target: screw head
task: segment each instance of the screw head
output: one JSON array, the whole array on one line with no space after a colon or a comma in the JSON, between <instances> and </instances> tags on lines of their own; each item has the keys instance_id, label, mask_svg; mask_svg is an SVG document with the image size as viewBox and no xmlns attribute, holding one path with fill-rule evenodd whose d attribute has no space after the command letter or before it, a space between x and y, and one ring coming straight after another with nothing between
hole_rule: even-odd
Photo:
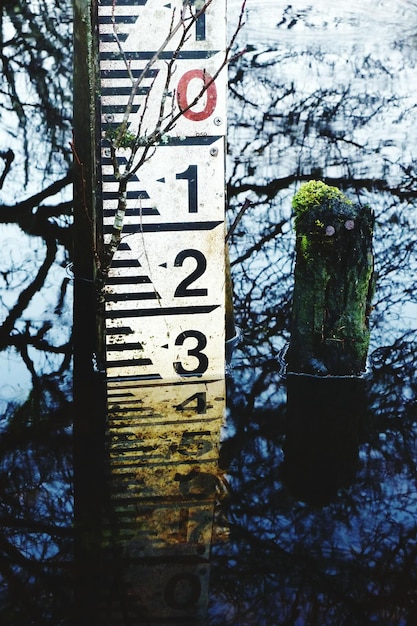
<instances>
[{"instance_id":1,"label":"screw head","mask_svg":"<svg viewBox=\"0 0 417 626\"><path fill-rule=\"evenodd\" d=\"M222 119L219 117L215 117L213 121L216 126L220 126L222 123Z\"/></svg>"},{"instance_id":2,"label":"screw head","mask_svg":"<svg viewBox=\"0 0 417 626\"><path fill-rule=\"evenodd\" d=\"M333 226L329 225L326 228L325 232L327 236L333 236L335 233L335 228Z\"/></svg>"},{"instance_id":3,"label":"screw head","mask_svg":"<svg viewBox=\"0 0 417 626\"><path fill-rule=\"evenodd\" d=\"M210 155L213 156L217 156L219 151L218 152L218 148L214 147L213 147L211 148L210 149Z\"/></svg>"}]
</instances>

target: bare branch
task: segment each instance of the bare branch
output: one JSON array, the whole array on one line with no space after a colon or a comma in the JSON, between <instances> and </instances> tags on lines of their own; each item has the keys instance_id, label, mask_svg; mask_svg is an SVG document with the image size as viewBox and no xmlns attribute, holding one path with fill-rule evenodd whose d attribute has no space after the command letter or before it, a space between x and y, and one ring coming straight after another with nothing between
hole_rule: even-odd
<instances>
[{"instance_id":1,"label":"bare branch","mask_svg":"<svg viewBox=\"0 0 417 626\"><path fill-rule=\"evenodd\" d=\"M186 0L183 7L179 18L174 26L175 9L174 11L169 31L167 36L159 48L147 63L137 79L134 80L118 135L114 143L116 146L126 131L129 122L129 118L132 108L134 99L136 95L140 85L147 75L152 66L160 59L162 54L166 49L177 33L185 25L186 15L186 11L190 6L190 0ZM185 29L187 33L203 12L204 13L213 0L207 0L203 6L193 17ZM130 67L120 43L115 27L114 14L113 16L113 31L118 46L125 61L126 67L132 81L133 77ZM113 0L113 14L114 12L115 0Z\"/></svg>"},{"instance_id":2,"label":"bare branch","mask_svg":"<svg viewBox=\"0 0 417 626\"><path fill-rule=\"evenodd\" d=\"M227 233L225 239L225 243L227 243L233 234L236 228L243 216L247 209L251 206L252 202L247 198L246 198L238 214L234 220Z\"/></svg>"},{"instance_id":3,"label":"bare branch","mask_svg":"<svg viewBox=\"0 0 417 626\"><path fill-rule=\"evenodd\" d=\"M237 36L244 24L243 18L247 0L243 0L236 29L225 50L223 59L212 76L203 71L203 84L199 92L187 106L175 112L174 102L175 94L171 95L171 105L169 113L166 112L168 95L179 56L190 35L191 29L212 3L213 0L206 0L199 10L193 11L193 0L185 0L178 19L174 8L172 14L168 34L163 42L136 79L134 79L129 62L116 31L115 7L117 0L113 0L112 18L113 32L119 51L124 61L132 86L121 124L117 129L105 134L109 142L114 175L119 182L118 202L110 240L104 247L103 259L98 263L103 276L107 275L114 255L120 243L127 203L127 182L153 155L157 146L165 135L174 128L178 120L201 100L231 59L231 52ZM144 118L149 105L150 97L156 83L156 76L147 92L135 136L132 140L127 130L134 100L140 85L156 62L160 61L163 53L180 31L180 36L166 66L166 73L157 115L152 131L148 135L144 129ZM123 172L120 172L117 157L117 150L121 147L129 147L130 154Z\"/></svg>"},{"instance_id":4,"label":"bare branch","mask_svg":"<svg viewBox=\"0 0 417 626\"><path fill-rule=\"evenodd\" d=\"M1 217L4 211L12 211L16 214L28 211L38 206L43 200L56 194L63 190L66 186L72 182L72 174L68 173L62 178L56 181L41 191L22 201L13 206L4 205L0 205L0 222L8 221Z\"/></svg>"}]
</instances>

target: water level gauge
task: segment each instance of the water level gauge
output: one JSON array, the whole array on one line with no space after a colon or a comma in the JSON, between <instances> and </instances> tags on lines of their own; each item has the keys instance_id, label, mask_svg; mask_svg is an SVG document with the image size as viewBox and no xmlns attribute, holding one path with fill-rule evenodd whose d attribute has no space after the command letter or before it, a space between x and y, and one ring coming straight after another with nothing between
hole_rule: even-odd
<instances>
[{"instance_id":1,"label":"water level gauge","mask_svg":"<svg viewBox=\"0 0 417 626\"><path fill-rule=\"evenodd\" d=\"M112 258L105 287L108 427L112 500L132 595L141 598L154 619L181 619L204 612L214 503L218 484L218 446L225 401L224 374L225 263L224 246L225 220L224 150L226 127L226 71L222 66L225 55L225 0L206 2L172 0L102 0L98 5L100 44L103 228L105 244L110 242L123 205L121 240ZM150 579L158 581L146 600L142 597ZM121 181L125 176L129 179L125 190Z\"/></svg>"}]
</instances>

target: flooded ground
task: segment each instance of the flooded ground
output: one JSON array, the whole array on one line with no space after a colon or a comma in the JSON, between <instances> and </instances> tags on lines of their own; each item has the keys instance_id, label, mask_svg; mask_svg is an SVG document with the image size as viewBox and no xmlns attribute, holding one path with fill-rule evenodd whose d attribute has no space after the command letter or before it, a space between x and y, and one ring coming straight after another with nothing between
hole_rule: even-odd
<instances>
[{"instance_id":1,"label":"flooded ground","mask_svg":"<svg viewBox=\"0 0 417 626\"><path fill-rule=\"evenodd\" d=\"M416 101L410 82L416 71L415 5L405 2L351 3L346 9L327 2L297 2L282 8L269 1L248 9L246 36L247 52L231 73L230 190L231 222L247 196L252 202L232 237L231 252L238 324L243 336L235 355L229 389L229 411L223 452L225 466L229 466L230 493L223 510L230 523L230 542L217 547L210 623L214 625L412 624L416 618L416 506L416 382L414 362L417 320L415 274L416 179L414 145ZM342 189L353 201L372 206L376 219L374 242L377 283L371 316L371 341L368 368L362 380L347 390L322 381L321 406L304 380L286 376L282 359L289 336L294 242L290 202L302 180L321 179Z\"/></svg>"},{"instance_id":2,"label":"flooded ground","mask_svg":"<svg viewBox=\"0 0 417 626\"><path fill-rule=\"evenodd\" d=\"M344 9L331 2L294 2L290 5L247 0L246 25L237 47L247 49L230 68L228 187L230 225L247 199L251 202L230 238L236 319L240 334L228 379L228 406L220 458L228 487L217 512L218 539L213 547L209 619L210 626L413 625L417 620L417 421L415 357L417 336L416 267L416 71L417 3L406 1L352 2ZM4 624L67 624L72 605L73 524L70 345L71 275L68 240L63 236L67 218L45 217L45 237L38 237L25 220L2 227L4 245L1 251L2 370L0 447L1 523L0 613ZM374 236L376 287L371 316L371 341L367 372L351 388L326 388L318 405L305 382L286 375L284 353L289 340L294 244L291 199L303 181L317 178L338 187L356 203L372 206L376 221ZM60 232L59 246L54 249L49 229L51 221ZM240 10L241 1L229 0L230 23ZM5 186L2 201L6 207L11 197ZM299 432L308 434L289 446ZM342 407L341 393L349 399Z\"/></svg>"}]
</instances>

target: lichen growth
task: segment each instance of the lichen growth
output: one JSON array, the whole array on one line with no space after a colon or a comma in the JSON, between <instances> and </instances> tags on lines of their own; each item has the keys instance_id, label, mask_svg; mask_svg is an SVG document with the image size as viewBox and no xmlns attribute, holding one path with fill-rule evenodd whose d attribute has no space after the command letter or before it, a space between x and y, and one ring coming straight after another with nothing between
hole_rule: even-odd
<instances>
[{"instance_id":1,"label":"lichen growth","mask_svg":"<svg viewBox=\"0 0 417 626\"><path fill-rule=\"evenodd\" d=\"M330 186L320 181L312 180L302 185L293 199L292 204L294 211L297 217L306 212L314 208L322 208L336 201L353 205L353 204L340 190L335 187Z\"/></svg>"},{"instance_id":2,"label":"lichen growth","mask_svg":"<svg viewBox=\"0 0 417 626\"><path fill-rule=\"evenodd\" d=\"M354 229L348 229L344 226L348 220L354 225L358 215L358 208L341 191L322 182L313 180L303 185L294 197L292 203L295 214L295 226L297 238L297 248L302 257L307 261L312 256L319 254L329 255L333 249L338 247L340 238L345 239L345 230L350 232Z\"/></svg>"},{"instance_id":3,"label":"lichen growth","mask_svg":"<svg viewBox=\"0 0 417 626\"><path fill-rule=\"evenodd\" d=\"M136 135L127 130L122 131L122 127L109 126L106 130L105 137L117 148L131 148L136 139Z\"/></svg>"}]
</instances>

